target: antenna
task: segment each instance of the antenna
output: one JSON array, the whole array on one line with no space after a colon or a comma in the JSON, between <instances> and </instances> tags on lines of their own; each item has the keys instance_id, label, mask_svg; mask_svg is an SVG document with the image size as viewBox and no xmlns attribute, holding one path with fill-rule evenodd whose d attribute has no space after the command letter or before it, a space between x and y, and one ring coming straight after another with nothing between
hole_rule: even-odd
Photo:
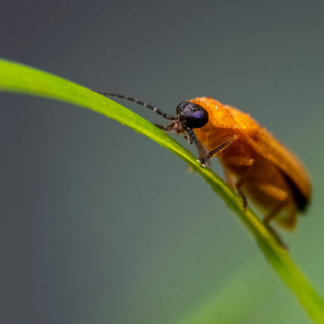
<instances>
[{"instance_id":1,"label":"antenna","mask_svg":"<svg viewBox=\"0 0 324 324\"><path fill-rule=\"evenodd\" d=\"M112 97L116 97L127 100L133 102L137 103L136 104L144 106L153 111L164 118L168 120L178 120L178 117L172 116L167 114L163 112L159 109L150 104L147 103L141 100L131 97L126 96L126 95L109 92L103 92L95 90L92 89L92 91L102 95Z\"/></svg>"}]
</instances>

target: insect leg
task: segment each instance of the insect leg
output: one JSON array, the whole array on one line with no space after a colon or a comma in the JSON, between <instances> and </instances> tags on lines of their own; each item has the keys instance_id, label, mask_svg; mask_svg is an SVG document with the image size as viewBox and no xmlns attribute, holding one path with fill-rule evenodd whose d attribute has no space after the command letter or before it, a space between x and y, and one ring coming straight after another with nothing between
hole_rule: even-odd
<instances>
[{"instance_id":1,"label":"insect leg","mask_svg":"<svg viewBox=\"0 0 324 324\"><path fill-rule=\"evenodd\" d=\"M241 175L239 179L235 184L234 186L237 191L237 192L241 197L243 201L243 208L246 209L247 205L247 203L246 198L241 189L242 185L245 183L249 176L255 162L255 160L251 158L240 157L234 156L235 157L231 157L227 158L226 163L227 165L237 167L243 167L247 168L245 172ZM224 168L225 176L227 184L228 183L228 178L230 175L228 171ZM233 187L233 183L232 179L229 179L230 180L229 184L232 188Z\"/></svg>"},{"instance_id":2,"label":"insect leg","mask_svg":"<svg viewBox=\"0 0 324 324\"><path fill-rule=\"evenodd\" d=\"M258 187L261 190L277 200L278 202L277 204L269 214L264 217L263 222L268 229L274 236L279 244L285 249L288 250L287 246L269 223L287 204L289 202L288 199L288 193L285 191L272 185L264 184L259 184ZM293 217L293 221L297 218ZM295 224L291 224L292 228Z\"/></svg>"},{"instance_id":3,"label":"insect leg","mask_svg":"<svg viewBox=\"0 0 324 324\"><path fill-rule=\"evenodd\" d=\"M283 241L279 235L274 229L271 225L267 224L264 225L267 227L267 228L272 234L279 244L283 249L288 250L288 247Z\"/></svg>"},{"instance_id":4,"label":"insect leg","mask_svg":"<svg viewBox=\"0 0 324 324\"><path fill-rule=\"evenodd\" d=\"M278 234L269 223L272 218L287 204L288 200L286 199L282 201L274 208L274 210L273 211L264 217L263 222L268 229L274 236L279 244L286 250L288 250L288 246L284 243ZM287 197L288 199L288 196Z\"/></svg>"},{"instance_id":5,"label":"insect leg","mask_svg":"<svg viewBox=\"0 0 324 324\"><path fill-rule=\"evenodd\" d=\"M252 169L255 162L255 160L253 159L242 159L244 158L240 159L239 164L240 166L244 166L249 167L244 175L240 177L240 179L236 182L235 186L239 195L240 195L243 201L243 209L245 210L247 207L247 202L246 198L241 189L242 186L247 179Z\"/></svg>"},{"instance_id":6,"label":"insect leg","mask_svg":"<svg viewBox=\"0 0 324 324\"><path fill-rule=\"evenodd\" d=\"M277 214L288 202L288 196L287 192L274 186L269 185L264 188L264 192L268 193L271 196L275 198L278 202L278 203L274 208L269 214L265 216L263 220L264 224L269 225L269 223Z\"/></svg>"},{"instance_id":7,"label":"insect leg","mask_svg":"<svg viewBox=\"0 0 324 324\"><path fill-rule=\"evenodd\" d=\"M233 190L235 189L235 182L233 177L231 173L225 168L223 168L224 175L224 179L227 185Z\"/></svg>"},{"instance_id":8,"label":"insect leg","mask_svg":"<svg viewBox=\"0 0 324 324\"><path fill-rule=\"evenodd\" d=\"M225 149L236 140L238 139L238 135L233 135L230 139L221 144L214 149L207 153L207 155L203 158L199 158L198 161L204 167L209 160Z\"/></svg>"},{"instance_id":9,"label":"insect leg","mask_svg":"<svg viewBox=\"0 0 324 324\"><path fill-rule=\"evenodd\" d=\"M158 128L165 131L170 131L174 130L174 128L175 122L172 122L164 126L163 125L155 124L154 125Z\"/></svg>"},{"instance_id":10,"label":"insect leg","mask_svg":"<svg viewBox=\"0 0 324 324\"><path fill-rule=\"evenodd\" d=\"M198 152L199 160L204 158L207 154L207 152L206 150L197 138L193 131L192 130L188 128L187 131L189 137L188 141L190 145L190 142L195 144L196 147ZM208 160L208 165L210 165L209 161Z\"/></svg>"}]
</instances>

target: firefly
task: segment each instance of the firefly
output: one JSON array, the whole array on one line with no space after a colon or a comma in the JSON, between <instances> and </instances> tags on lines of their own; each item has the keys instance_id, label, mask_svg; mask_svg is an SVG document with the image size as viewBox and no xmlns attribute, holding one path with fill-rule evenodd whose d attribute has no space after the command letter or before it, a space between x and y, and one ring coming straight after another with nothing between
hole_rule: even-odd
<instances>
[{"instance_id":1,"label":"firefly","mask_svg":"<svg viewBox=\"0 0 324 324\"><path fill-rule=\"evenodd\" d=\"M305 211L307 206L310 202L312 191L311 181L304 167L297 157L287 148L277 140L265 128L261 126L249 115L209 97L199 97L181 102L177 107L175 116L169 115L154 106L137 99L120 94L105 92L97 92L103 95L122 98L144 106L158 114L170 122L166 126L155 125L161 129L167 131L175 131L178 135L182 133L190 145L195 144L198 151L198 160L202 167L208 165L211 158L217 156L223 168L226 182L231 188L235 189L242 198L244 209L247 205L247 199L253 203L264 215L263 221L265 225L271 229L269 222L273 220L278 225L288 230L295 229L297 222L297 214Z\"/></svg>"}]
</instances>

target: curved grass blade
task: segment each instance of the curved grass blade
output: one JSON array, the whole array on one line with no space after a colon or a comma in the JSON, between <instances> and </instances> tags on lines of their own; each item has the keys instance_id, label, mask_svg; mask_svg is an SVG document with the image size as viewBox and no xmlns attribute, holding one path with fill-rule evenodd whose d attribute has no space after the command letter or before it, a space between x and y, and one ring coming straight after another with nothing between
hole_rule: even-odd
<instances>
[{"instance_id":1,"label":"curved grass blade","mask_svg":"<svg viewBox=\"0 0 324 324\"><path fill-rule=\"evenodd\" d=\"M249 209L243 210L240 198L213 172L208 168L202 168L194 157L174 140L165 133L133 112L107 98L79 85L56 76L42 71L6 60L0 60L0 91L12 92L37 96L63 101L93 110L132 128L136 131L148 137L177 155L193 168L196 172L200 174L212 188L226 203L248 230L257 242L268 261L279 275L294 293L315 323L324 323L324 302L310 285L289 257L288 253L278 243L276 239L265 227L255 214Z\"/></svg>"}]
</instances>

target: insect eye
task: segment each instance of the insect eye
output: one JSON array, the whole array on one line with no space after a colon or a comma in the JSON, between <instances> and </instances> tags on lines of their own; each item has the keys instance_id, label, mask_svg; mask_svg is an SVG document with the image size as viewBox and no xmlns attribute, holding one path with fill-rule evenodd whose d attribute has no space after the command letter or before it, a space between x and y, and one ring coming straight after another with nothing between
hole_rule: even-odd
<instances>
[{"instance_id":1,"label":"insect eye","mask_svg":"<svg viewBox=\"0 0 324 324\"><path fill-rule=\"evenodd\" d=\"M177 115L181 114L179 113L182 112L184 110L188 103L189 102L181 102L177 107Z\"/></svg>"},{"instance_id":2,"label":"insect eye","mask_svg":"<svg viewBox=\"0 0 324 324\"><path fill-rule=\"evenodd\" d=\"M188 101L179 104L177 108L177 114L181 121L185 122L186 126L190 128L200 128L204 126L208 121L208 114L206 110L202 107L201 106Z\"/></svg>"}]
</instances>

